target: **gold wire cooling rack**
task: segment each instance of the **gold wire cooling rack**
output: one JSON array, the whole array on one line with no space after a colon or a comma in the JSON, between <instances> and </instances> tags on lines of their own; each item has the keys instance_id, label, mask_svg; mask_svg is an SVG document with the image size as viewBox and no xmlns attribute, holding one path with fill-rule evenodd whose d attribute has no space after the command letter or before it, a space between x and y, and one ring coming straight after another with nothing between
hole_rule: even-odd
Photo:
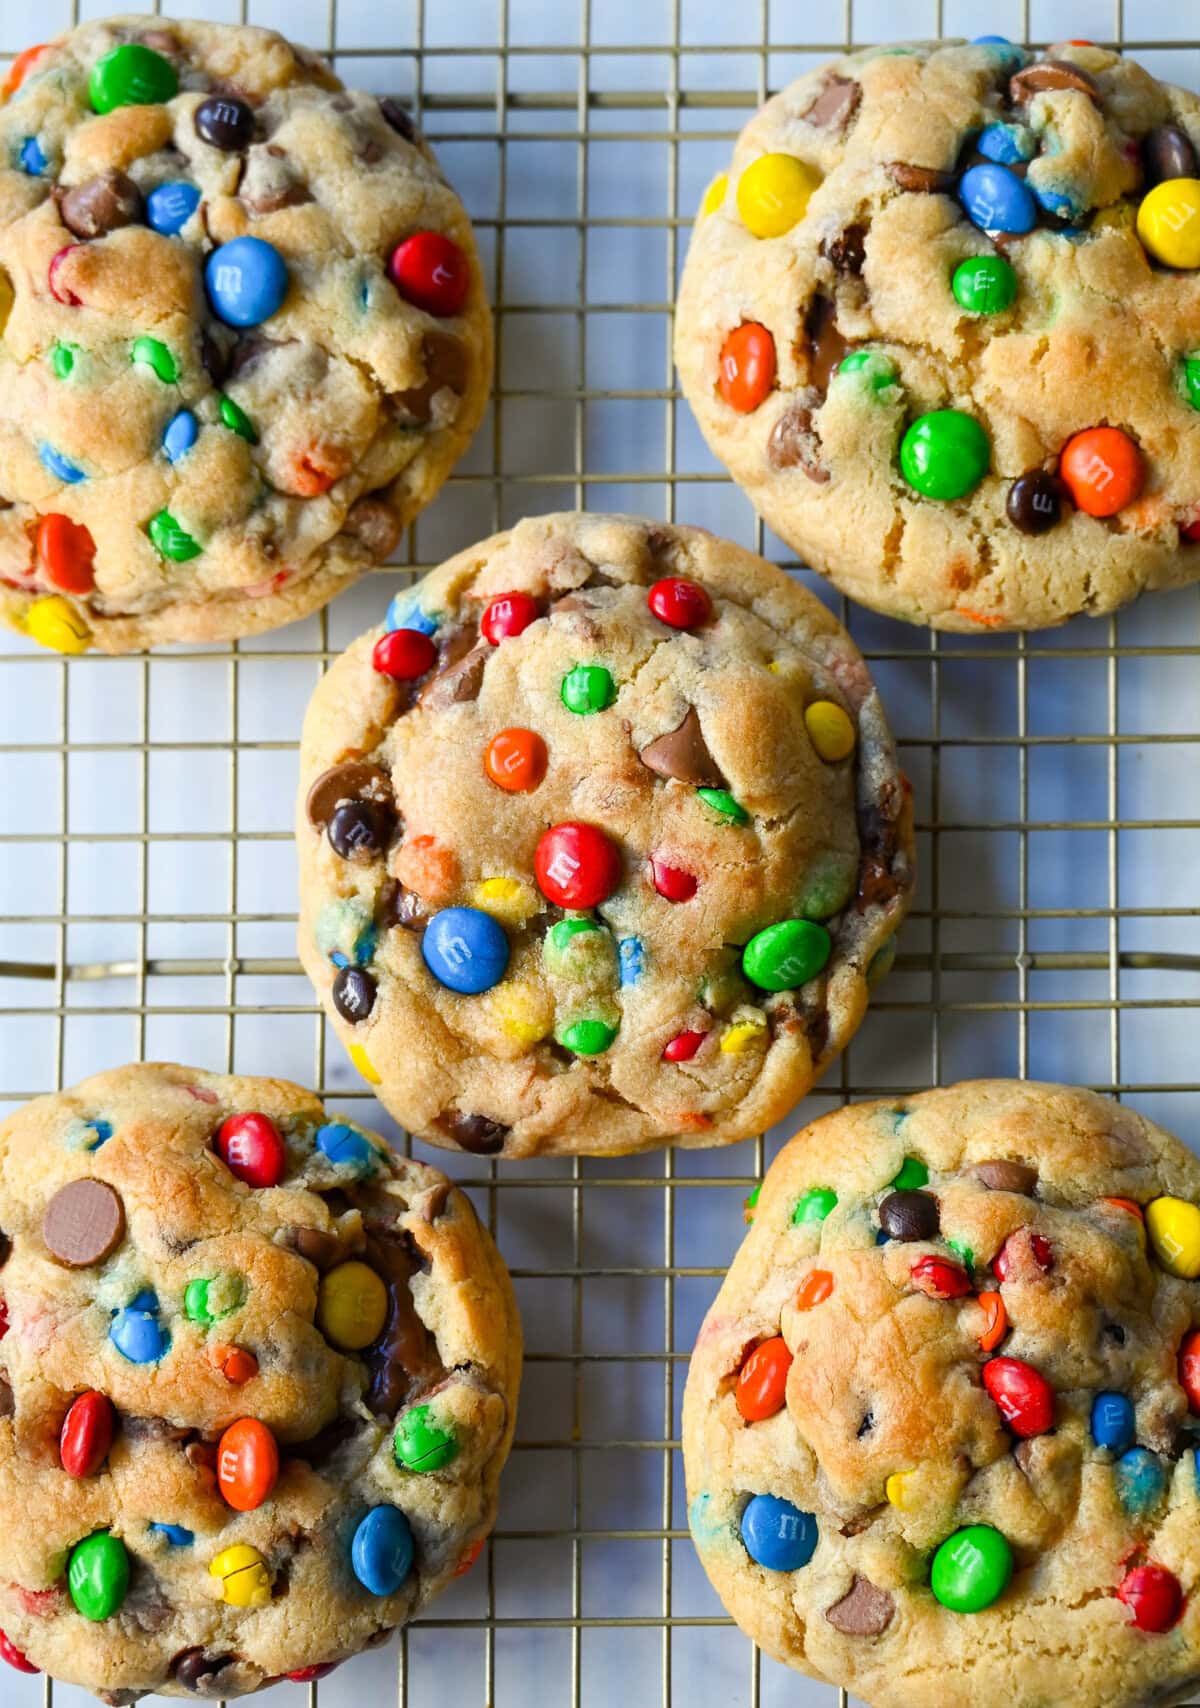
<instances>
[{"instance_id":1,"label":"gold wire cooling rack","mask_svg":"<svg viewBox=\"0 0 1200 1708\"><path fill-rule=\"evenodd\" d=\"M876 38L996 32L1039 43L1074 34L1128 46L1156 73L1200 84L1200 42L1183 40L1168 0L884 0L840 0L823 11L775 0L729 9L713 0L389 0L179 0L187 13L273 25L328 52L347 81L406 97L470 206L492 276L498 351L496 401L471 457L408 538L403 567L383 571L319 616L266 639L129 660L54 658L11 638L0 646L0 1018L0 1102L14 1103L125 1059L163 1057L299 1079L389 1131L327 1035L296 962L290 821L299 715L320 670L411 575L525 512L555 508L621 508L710 525L790 564L704 450L673 383L670 309L693 209L749 111L809 63ZM1200 607L1191 591L1146 600L1120 616L1030 637L940 637L880 620L834 600L884 688L917 797L922 881L896 970L855 1043L801 1113L986 1072L1077 1080L1125 1097L1188 1139L1200 1107L1191 1036L1200 995L1200 908L1193 904L1200 826L1194 747L1200 736ZM677 1438L679 1400L692 1336L741 1233L740 1203L776 1146L772 1134L731 1151L516 1166L453 1158L511 1262L530 1342L524 1400L498 1528L476 1570L399 1640L307 1688L309 1708L368 1703L565 1706L817 1708L848 1697L765 1663L721 1615L689 1548ZM0 58L78 20L81 0L0 0ZM3 1683L4 1708L67 1708L83 1696L34 1679Z\"/></svg>"}]
</instances>

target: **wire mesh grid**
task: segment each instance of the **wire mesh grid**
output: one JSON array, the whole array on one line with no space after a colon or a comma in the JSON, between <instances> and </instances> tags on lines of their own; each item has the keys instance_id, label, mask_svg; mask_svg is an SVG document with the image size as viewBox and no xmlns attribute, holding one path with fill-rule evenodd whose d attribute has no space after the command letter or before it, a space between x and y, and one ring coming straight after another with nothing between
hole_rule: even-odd
<instances>
[{"instance_id":1,"label":"wire mesh grid","mask_svg":"<svg viewBox=\"0 0 1200 1708\"><path fill-rule=\"evenodd\" d=\"M1114 618L1027 637L942 638L878 619L837 599L765 532L704 448L676 390L670 352L672 300L693 209L750 109L809 63L878 38L998 31L1039 44L1071 34L1127 45L1154 73L1200 83L1200 51L1168 0L1128 8L1119 0L842 0L818 16L782 0L727 11L710 0L462 0L451 10L419 0L189 0L189 14L273 25L328 52L347 81L407 98L472 212L491 277L499 356L494 404L469 458L408 539L403 566L378 573L310 621L252 642L130 659L55 659L11 638L0 651L0 1016L0 1101L10 1104L127 1059L165 1058L299 1079L405 1146L327 1036L295 958L290 817L300 713L318 674L404 579L523 513L554 508L619 508L703 524L765 551L828 598L867 654L888 701L917 800L922 883L895 972L851 1049L799 1112L806 1119L854 1095L894 1095L981 1072L1073 1079L1124 1096L1191 1141L1200 1103L1191 1050L1200 950L1193 882L1200 832L1193 748L1200 736L1196 592L1149 599ZM741 1231L740 1203L784 1133L721 1152L515 1166L435 1156L470 1189L510 1261L526 1322L528 1358L520 1425L497 1529L477 1568L399 1639L306 1689L310 1708L393 1701L416 1708L447 1698L506 1708L536 1691L551 1704L831 1705L849 1698L765 1662L725 1620L689 1548L678 1447L678 1410L688 1348ZM0 0L0 58L105 7L68 0ZM5 1708L80 1708L90 1697L46 1680L4 1680ZM295 1703L301 1690L285 1685L262 1699Z\"/></svg>"}]
</instances>

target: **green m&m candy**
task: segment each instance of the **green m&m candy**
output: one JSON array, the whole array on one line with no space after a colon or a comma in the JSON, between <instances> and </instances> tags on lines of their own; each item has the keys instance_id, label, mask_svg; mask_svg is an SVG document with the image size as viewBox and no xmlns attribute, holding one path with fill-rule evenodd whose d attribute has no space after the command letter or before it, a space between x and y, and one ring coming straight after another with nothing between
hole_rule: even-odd
<instances>
[{"instance_id":1,"label":"green m&m candy","mask_svg":"<svg viewBox=\"0 0 1200 1708\"><path fill-rule=\"evenodd\" d=\"M245 1301L245 1285L239 1276L223 1276L215 1278L197 1278L188 1283L184 1297L184 1311L188 1319L206 1326L236 1310Z\"/></svg>"},{"instance_id":2,"label":"green m&m candy","mask_svg":"<svg viewBox=\"0 0 1200 1708\"><path fill-rule=\"evenodd\" d=\"M743 824L749 821L749 815L745 810L728 791L716 788L702 787L697 789L697 795L711 808L724 818L735 824Z\"/></svg>"},{"instance_id":3,"label":"green m&m candy","mask_svg":"<svg viewBox=\"0 0 1200 1708\"><path fill-rule=\"evenodd\" d=\"M235 401L224 394L220 400L219 413L222 424L252 445L259 443L259 435L251 420Z\"/></svg>"},{"instance_id":4,"label":"green m&m candy","mask_svg":"<svg viewBox=\"0 0 1200 1708\"><path fill-rule=\"evenodd\" d=\"M1195 409L1200 410L1200 351L1188 354L1184 357L1181 366L1181 376L1183 394L1187 402Z\"/></svg>"},{"instance_id":5,"label":"green m&m candy","mask_svg":"<svg viewBox=\"0 0 1200 1708\"><path fill-rule=\"evenodd\" d=\"M853 350L841 360L836 371L837 376L861 374L872 391L878 392L896 383L896 370L891 360L880 352L869 349Z\"/></svg>"},{"instance_id":6,"label":"green m&m candy","mask_svg":"<svg viewBox=\"0 0 1200 1708\"><path fill-rule=\"evenodd\" d=\"M175 562L187 561L199 555L202 548L194 538L188 534L168 511L162 510L152 517L148 525L149 538L163 557Z\"/></svg>"},{"instance_id":7,"label":"green m&m candy","mask_svg":"<svg viewBox=\"0 0 1200 1708\"><path fill-rule=\"evenodd\" d=\"M98 1622L108 1619L120 1608L128 1590L130 1571L128 1555L123 1542L106 1531L98 1531L79 1543L71 1552L68 1569L69 1592L76 1608L87 1620Z\"/></svg>"},{"instance_id":8,"label":"green m&m candy","mask_svg":"<svg viewBox=\"0 0 1200 1708\"><path fill-rule=\"evenodd\" d=\"M1000 313L1012 305L1017 293L1016 274L1008 261L996 255L967 258L955 268L952 278L952 291L959 305L967 312L986 315Z\"/></svg>"},{"instance_id":9,"label":"green m&m candy","mask_svg":"<svg viewBox=\"0 0 1200 1708\"><path fill-rule=\"evenodd\" d=\"M793 1209L791 1219L793 1225L809 1225L822 1223L834 1209L838 1201L837 1193L832 1188L819 1186L808 1189L797 1202Z\"/></svg>"},{"instance_id":10,"label":"green m&m candy","mask_svg":"<svg viewBox=\"0 0 1200 1708\"><path fill-rule=\"evenodd\" d=\"M153 105L171 100L178 93L178 77L170 62L161 55L139 43L124 43L114 48L94 64L89 81L89 96L95 113L104 114L125 105Z\"/></svg>"},{"instance_id":11,"label":"green m&m candy","mask_svg":"<svg viewBox=\"0 0 1200 1708\"><path fill-rule=\"evenodd\" d=\"M927 1185L929 1178L928 1167L918 1158L907 1156L896 1176L888 1183L891 1190L904 1191L918 1190Z\"/></svg>"},{"instance_id":12,"label":"green m&m candy","mask_svg":"<svg viewBox=\"0 0 1200 1708\"><path fill-rule=\"evenodd\" d=\"M460 1450L453 1427L442 1427L433 1422L431 1407L424 1403L406 1411L397 1422L393 1445L396 1462L409 1471L422 1472L437 1470L452 1462Z\"/></svg>"},{"instance_id":13,"label":"green m&m candy","mask_svg":"<svg viewBox=\"0 0 1200 1708\"><path fill-rule=\"evenodd\" d=\"M75 368L79 347L69 343L55 342L49 353L49 358L51 369L57 379L64 380L68 379Z\"/></svg>"},{"instance_id":14,"label":"green m&m candy","mask_svg":"<svg viewBox=\"0 0 1200 1708\"><path fill-rule=\"evenodd\" d=\"M900 447L900 462L904 477L914 489L929 498L948 501L964 497L976 487L987 471L990 460L990 444L984 428L972 417L957 410L939 410L919 417L906 431Z\"/></svg>"},{"instance_id":15,"label":"green m&m candy","mask_svg":"<svg viewBox=\"0 0 1200 1708\"><path fill-rule=\"evenodd\" d=\"M608 1049L617 1035L618 1027L600 1018L591 1017L578 1019L555 1031L556 1041L575 1054L590 1056L599 1054Z\"/></svg>"},{"instance_id":16,"label":"green m&m candy","mask_svg":"<svg viewBox=\"0 0 1200 1708\"><path fill-rule=\"evenodd\" d=\"M829 933L820 925L808 920L793 919L779 922L757 933L744 948L742 962L746 977L761 988L776 991L795 988L805 983L823 969L830 957L832 945Z\"/></svg>"},{"instance_id":17,"label":"green m&m candy","mask_svg":"<svg viewBox=\"0 0 1200 1708\"><path fill-rule=\"evenodd\" d=\"M973 1613L990 1606L1001 1595L1011 1579L1013 1564L1012 1548L1000 1532L987 1525L972 1525L958 1531L941 1544L934 1556L931 1572L931 1590L941 1604L956 1612Z\"/></svg>"},{"instance_id":18,"label":"green m&m candy","mask_svg":"<svg viewBox=\"0 0 1200 1708\"><path fill-rule=\"evenodd\" d=\"M132 363L148 366L164 384L175 384L179 378L179 365L174 355L164 343L153 337L144 335L137 338L132 345L130 354Z\"/></svg>"},{"instance_id":19,"label":"green m&m candy","mask_svg":"<svg viewBox=\"0 0 1200 1708\"><path fill-rule=\"evenodd\" d=\"M575 665L563 678L560 691L562 700L568 710L581 715L598 712L610 706L616 698L616 685L610 672L603 665Z\"/></svg>"}]
</instances>

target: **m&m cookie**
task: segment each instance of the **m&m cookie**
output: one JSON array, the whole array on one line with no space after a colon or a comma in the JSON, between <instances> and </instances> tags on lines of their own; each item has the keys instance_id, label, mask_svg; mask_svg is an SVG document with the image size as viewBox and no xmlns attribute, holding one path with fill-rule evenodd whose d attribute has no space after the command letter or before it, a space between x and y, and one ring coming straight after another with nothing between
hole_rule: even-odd
<instances>
[{"instance_id":1,"label":"m&m cookie","mask_svg":"<svg viewBox=\"0 0 1200 1708\"><path fill-rule=\"evenodd\" d=\"M911 807L876 690L854 645L825 607L776 567L701 530L618 517L561 515L532 519L461 554L394 598L381 624L350 647L318 685L304 724L297 826L301 879L300 955L351 1061L400 1123L434 1142L480 1154L623 1153L667 1143L720 1145L766 1129L800 1097L856 1029L908 903L913 881Z\"/></svg>"},{"instance_id":2,"label":"m&m cookie","mask_svg":"<svg viewBox=\"0 0 1200 1708\"><path fill-rule=\"evenodd\" d=\"M405 526L437 492L479 422L491 375L491 328L475 246L465 211L400 102L345 90L321 59L267 30L230 24L128 18L89 22L17 59L0 97L0 618L58 652L128 651L167 641L210 641L269 629L311 612L395 549Z\"/></svg>"},{"instance_id":3,"label":"m&m cookie","mask_svg":"<svg viewBox=\"0 0 1200 1708\"><path fill-rule=\"evenodd\" d=\"M408 1621L476 1557L495 1522L499 1476L513 1438L522 1338L508 1272L467 1199L438 1170L398 1157L378 1138L283 1080L228 1077L163 1064L119 1068L27 1105L0 1125L0 1701L9 1702L4 1664L93 1690L108 1704L130 1704L147 1695L231 1700L287 1678L314 1679Z\"/></svg>"},{"instance_id":4,"label":"m&m cookie","mask_svg":"<svg viewBox=\"0 0 1200 1708\"><path fill-rule=\"evenodd\" d=\"M971 42L870 47L809 72L765 105L742 132L729 170L704 195L679 293L675 352L683 387L707 440L773 529L844 592L890 616L960 632L1036 628L1113 609L1146 589L1183 584L1200 573L1200 97L1157 80L1134 61L1086 42L1057 43L1040 56L995 36Z\"/></svg>"},{"instance_id":5,"label":"m&m cookie","mask_svg":"<svg viewBox=\"0 0 1200 1708\"><path fill-rule=\"evenodd\" d=\"M1200 1665L1195 1539L1200 1499L1200 1162L1171 1135L1130 1110L1083 1089L995 1080L844 1108L811 1124L782 1151L746 1207L751 1226L696 1339L684 1402L682 1434L692 1537L715 1589L742 1629L771 1655L878 1708L993 1708L1001 1702L1107 1708L1191 1702Z\"/></svg>"}]
</instances>

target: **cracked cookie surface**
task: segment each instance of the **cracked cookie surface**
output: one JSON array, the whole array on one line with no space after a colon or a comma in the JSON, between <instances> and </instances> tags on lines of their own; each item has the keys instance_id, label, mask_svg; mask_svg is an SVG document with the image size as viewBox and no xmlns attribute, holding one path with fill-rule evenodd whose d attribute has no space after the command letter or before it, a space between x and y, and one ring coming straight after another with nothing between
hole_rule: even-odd
<instances>
[{"instance_id":1,"label":"cracked cookie surface","mask_svg":"<svg viewBox=\"0 0 1200 1708\"><path fill-rule=\"evenodd\" d=\"M521 1355L520 1325L506 1269L468 1201L438 1170L396 1156L374 1135L326 1112L313 1096L283 1081L221 1076L172 1065L119 1068L27 1105L0 1127L0 1654L124 1705L149 1692L231 1698L287 1675L314 1676L403 1625L476 1556L495 1520L498 1480L513 1434Z\"/></svg>"},{"instance_id":2,"label":"cracked cookie surface","mask_svg":"<svg viewBox=\"0 0 1200 1708\"><path fill-rule=\"evenodd\" d=\"M1189 1701L1200 1679L1197 1423L1200 1402L1200 1164L1174 1137L1130 1110L1082 1089L986 1080L890 1102L851 1105L812 1124L784 1148L746 1209L753 1222L696 1340L684 1402L683 1437L692 1536L717 1593L742 1628L775 1657L883 1708L1122 1708Z\"/></svg>"},{"instance_id":3,"label":"cracked cookie surface","mask_svg":"<svg viewBox=\"0 0 1200 1708\"><path fill-rule=\"evenodd\" d=\"M437 492L479 422L492 370L490 318L469 220L429 150L397 102L347 90L316 56L256 27L125 17L90 23L21 57L7 79L0 127L0 615L58 651L127 651L166 641L208 641L266 630L309 613L393 551L404 527Z\"/></svg>"},{"instance_id":4,"label":"cracked cookie surface","mask_svg":"<svg viewBox=\"0 0 1200 1708\"><path fill-rule=\"evenodd\" d=\"M701 530L616 517L560 514L526 521L453 559L392 601L385 625L358 639L321 680L304 723L297 825L301 880L300 954L337 1032L394 1117L430 1141L485 1154L626 1153L668 1142L713 1146L761 1131L782 1116L857 1029L913 883L911 807L877 692L853 643L822 605L774 566Z\"/></svg>"},{"instance_id":5,"label":"cracked cookie surface","mask_svg":"<svg viewBox=\"0 0 1200 1708\"><path fill-rule=\"evenodd\" d=\"M1200 575L1200 251L1200 98L1155 79L1130 59L1084 43L1056 44L1042 58L995 41L866 49L809 73L767 103L741 134L728 175L713 183L694 232L679 295L675 354L684 390L708 442L774 530L848 595L894 617L956 631L1038 628L1113 609L1146 589L1183 585Z\"/></svg>"}]
</instances>

